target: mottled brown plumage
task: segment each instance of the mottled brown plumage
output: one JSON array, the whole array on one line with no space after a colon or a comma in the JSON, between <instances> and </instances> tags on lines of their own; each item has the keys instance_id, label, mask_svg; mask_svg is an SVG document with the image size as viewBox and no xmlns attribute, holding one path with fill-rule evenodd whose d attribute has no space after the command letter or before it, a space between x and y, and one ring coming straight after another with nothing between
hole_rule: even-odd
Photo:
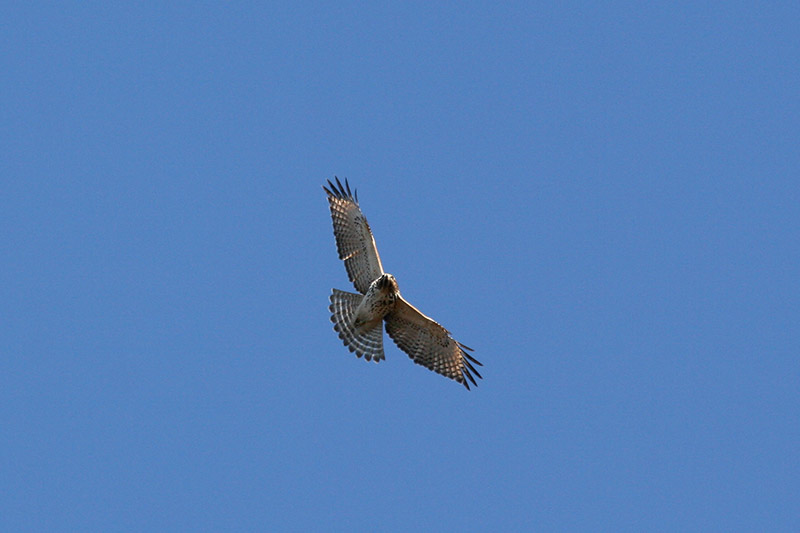
<instances>
[{"instance_id":1,"label":"mottled brown plumage","mask_svg":"<svg viewBox=\"0 0 800 533\"><path fill-rule=\"evenodd\" d=\"M466 352L472 349L456 341L445 328L419 311L401 296L396 280L391 274L384 273L371 230L358 204L357 196L352 193L346 179L344 187L337 177L335 184L328 180L329 188L322 186L328 196L339 258L343 260L350 280L361 295L333 289L330 308L334 329L347 347L359 357L378 362L384 358L382 328L385 322L386 331L400 349L406 352L414 362L460 383L469 389L469 382L477 385L473 375L482 378L473 365L482 365Z\"/></svg>"}]
</instances>

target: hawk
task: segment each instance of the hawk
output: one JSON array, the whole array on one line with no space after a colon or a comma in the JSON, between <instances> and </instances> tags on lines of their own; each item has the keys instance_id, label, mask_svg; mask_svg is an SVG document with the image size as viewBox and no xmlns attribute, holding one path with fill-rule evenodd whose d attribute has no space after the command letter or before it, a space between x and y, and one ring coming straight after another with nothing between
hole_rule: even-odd
<instances>
[{"instance_id":1,"label":"hawk","mask_svg":"<svg viewBox=\"0 0 800 533\"><path fill-rule=\"evenodd\" d=\"M482 378L473 365L483 365L466 352L473 350L455 340L445 328L419 311L402 297L394 276L384 272L371 229L359 206L357 194L352 194L347 179L344 186L336 177L336 184L328 180L329 189L323 185L328 197L339 258L343 260L350 280L359 294L332 289L330 308L334 329L350 351L367 360L378 362L384 359L382 327L384 323L387 333L402 351L407 353L414 362L462 384L469 390L469 382L477 386L474 376Z\"/></svg>"}]
</instances>

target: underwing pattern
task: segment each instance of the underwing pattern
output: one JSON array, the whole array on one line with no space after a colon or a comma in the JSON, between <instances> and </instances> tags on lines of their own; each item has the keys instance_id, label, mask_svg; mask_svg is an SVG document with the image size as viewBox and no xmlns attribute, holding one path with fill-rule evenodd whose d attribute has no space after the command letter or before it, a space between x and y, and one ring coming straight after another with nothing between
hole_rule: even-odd
<instances>
[{"instance_id":1,"label":"underwing pattern","mask_svg":"<svg viewBox=\"0 0 800 533\"><path fill-rule=\"evenodd\" d=\"M419 311L402 297L394 276L384 272L371 229L359 206L357 195L352 192L346 179L344 185L336 177L335 184L328 179L328 187L323 186L328 198L339 258L343 260L349 278L359 294L333 289L329 307L334 328L345 345L360 358L377 362L384 359L382 328L384 324L389 337L416 363L462 384L468 389L470 383L477 385L475 378L483 378L474 366L483 366L469 354L472 349L456 341L445 328Z\"/></svg>"}]
</instances>

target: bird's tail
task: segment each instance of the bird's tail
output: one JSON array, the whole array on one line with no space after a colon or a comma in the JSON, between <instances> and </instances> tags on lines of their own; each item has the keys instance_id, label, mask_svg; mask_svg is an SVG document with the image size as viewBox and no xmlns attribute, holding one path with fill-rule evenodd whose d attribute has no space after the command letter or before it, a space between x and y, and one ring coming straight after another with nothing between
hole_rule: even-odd
<instances>
[{"instance_id":1,"label":"bird's tail","mask_svg":"<svg viewBox=\"0 0 800 533\"><path fill-rule=\"evenodd\" d=\"M382 329L383 321L379 320L376 325L366 330L362 330L354 327L353 323L356 310L364 297L364 296L334 289L330 298L331 304L329 308L332 313L331 320L334 324L334 330L338 332L340 338L351 352L355 352L359 358L363 356L368 361L374 360L376 362L385 359L383 348L383 334Z\"/></svg>"}]
</instances>

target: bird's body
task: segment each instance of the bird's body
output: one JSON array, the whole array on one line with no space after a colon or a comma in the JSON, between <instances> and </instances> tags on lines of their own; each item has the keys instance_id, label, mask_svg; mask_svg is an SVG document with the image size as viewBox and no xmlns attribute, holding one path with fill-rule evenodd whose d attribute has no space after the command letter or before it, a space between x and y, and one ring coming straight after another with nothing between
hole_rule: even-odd
<instances>
[{"instance_id":1,"label":"bird's body","mask_svg":"<svg viewBox=\"0 0 800 533\"><path fill-rule=\"evenodd\" d=\"M399 289L395 280L391 274L383 274L382 276L371 283L363 299L356 310L354 320L354 326L358 329L367 328L370 324L373 325L382 321L384 317L393 311L395 306L396 301L399 296Z\"/></svg>"},{"instance_id":2,"label":"bird's body","mask_svg":"<svg viewBox=\"0 0 800 533\"><path fill-rule=\"evenodd\" d=\"M370 227L347 183L343 186L337 177L335 185L328 180L329 188L323 187L328 196L339 257L343 260L350 279L360 294L333 289L330 308L335 330L351 352L368 360L379 361L384 359L382 327L384 323L388 334L415 362L469 387L467 380L476 385L473 375L482 378L472 364L482 365L465 351L471 349L453 339L447 330L403 299L394 276L384 272Z\"/></svg>"}]
</instances>

